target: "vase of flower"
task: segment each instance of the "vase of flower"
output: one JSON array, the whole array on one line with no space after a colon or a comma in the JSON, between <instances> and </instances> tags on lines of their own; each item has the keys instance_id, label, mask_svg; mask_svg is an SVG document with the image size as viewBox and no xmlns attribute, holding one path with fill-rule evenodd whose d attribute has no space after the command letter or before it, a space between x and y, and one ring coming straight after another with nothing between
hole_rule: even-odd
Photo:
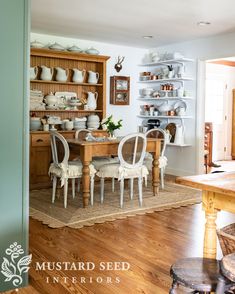
<instances>
[{"instance_id":1,"label":"vase of flower","mask_svg":"<svg viewBox=\"0 0 235 294\"><path fill-rule=\"evenodd\" d=\"M109 135L109 139L112 140L116 139L115 132L115 130L120 129L122 126L122 121L121 119L117 121L113 119L113 117L112 115L107 118L103 119L101 123L103 129L106 129Z\"/></svg>"}]
</instances>

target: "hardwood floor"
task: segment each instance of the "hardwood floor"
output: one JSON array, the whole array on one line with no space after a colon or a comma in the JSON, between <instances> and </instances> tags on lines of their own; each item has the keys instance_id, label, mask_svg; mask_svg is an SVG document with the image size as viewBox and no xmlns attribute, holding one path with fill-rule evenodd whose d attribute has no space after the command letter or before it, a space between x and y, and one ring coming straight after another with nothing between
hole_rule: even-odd
<instances>
[{"instance_id":1,"label":"hardwood floor","mask_svg":"<svg viewBox=\"0 0 235 294\"><path fill-rule=\"evenodd\" d=\"M32 293L48 294L79 293L114 294L119 293L124 294L128 293L163 294L169 293L169 289L171 282L169 271L171 265L178 258L194 256L202 256L204 221L204 215L201 209L201 205L195 205L144 215L138 216L97 225L80 229L65 228L61 229L51 229L36 220L30 219L30 251L33 255L33 263L30 270L30 286L25 289L20 289L17 293L25 294ZM88 262L88 261L95 263L96 267L93 271L48 271L37 271L34 263L43 261ZM102 262L127 262L131 265L128 271L101 271L98 264ZM235 221L235 215L223 212L219 212L218 225L220 227ZM77 279L77 283L71 283L72 276ZM53 282L53 276L59 279L59 283ZM67 277L68 281L63 280Z\"/></svg>"}]
</instances>

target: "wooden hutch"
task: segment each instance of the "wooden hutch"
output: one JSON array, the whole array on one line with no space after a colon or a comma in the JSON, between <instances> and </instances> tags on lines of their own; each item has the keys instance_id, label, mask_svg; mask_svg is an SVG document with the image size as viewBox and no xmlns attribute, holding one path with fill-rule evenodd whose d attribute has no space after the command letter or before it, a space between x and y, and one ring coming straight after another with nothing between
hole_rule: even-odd
<instances>
[{"instance_id":1,"label":"wooden hutch","mask_svg":"<svg viewBox=\"0 0 235 294\"><path fill-rule=\"evenodd\" d=\"M92 111L86 110L82 107L77 110L30 110L30 116L33 112L38 117L44 117L45 115L58 116L62 119L70 119L76 117L83 117L94 113L100 116L101 121L106 115L106 63L109 57L107 56L83 54L64 51L57 51L46 49L39 49L33 48L31 51L31 67L37 66L39 70L36 80L30 80L30 86L31 90L35 89L40 90L46 95L52 92L76 92L78 98L87 98L87 91L98 92L97 109ZM50 179L48 175L48 171L51 160L50 137L49 132L39 131L31 131L30 136L30 187L31 189L47 187L50 185ZM60 67L65 69L69 69L69 74L66 82L61 82L55 81L55 72L51 81L40 80L40 70L42 65L52 68L56 67ZM81 70L85 69L86 71L86 75L83 83L76 83L72 82L72 69L75 68ZM99 73L99 80L97 84L90 84L86 81L88 77L87 72L90 70ZM74 138L74 131L60 131L67 138Z\"/></svg>"}]
</instances>

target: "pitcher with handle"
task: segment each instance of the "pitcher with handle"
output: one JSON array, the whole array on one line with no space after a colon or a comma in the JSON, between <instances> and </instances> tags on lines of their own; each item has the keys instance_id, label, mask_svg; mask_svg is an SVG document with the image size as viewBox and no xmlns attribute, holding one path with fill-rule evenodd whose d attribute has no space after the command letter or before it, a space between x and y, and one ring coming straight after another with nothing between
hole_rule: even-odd
<instances>
[{"instance_id":1,"label":"pitcher with handle","mask_svg":"<svg viewBox=\"0 0 235 294\"><path fill-rule=\"evenodd\" d=\"M38 72L38 68L35 66L34 67L30 67L30 80L35 80L37 76Z\"/></svg>"},{"instance_id":2,"label":"pitcher with handle","mask_svg":"<svg viewBox=\"0 0 235 294\"><path fill-rule=\"evenodd\" d=\"M95 84L97 84L99 79L99 74L98 72L88 71L88 83Z\"/></svg>"},{"instance_id":3,"label":"pitcher with handle","mask_svg":"<svg viewBox=\"0 0 235 294\"><path fill-rule=\"evenodd\" d=\"M86 72L86 71L84 68L82 71L78 69L74 68L73 69L73 74L72 81L76 83L83 83L84 81L85 76Z\"/></svg>"},{"instance_id":4,"label":"pitcher with handle","mask_svg":"<svg viewBox=\"0 0 235 294\"><path fill-rule=\"evenodd\" d=\"M41 67L41 74L40 76L41 80L45 80L49 81L52 80L53 72L54 72L52 68L49 68L43 65Z\"/></svg>"},{"instance_id":5,"label":"pitcher with handle","mask_svg":"<svg viewBox=\"0 0 235 294\"><path fill-rule=\"evenodd\" d=\"M67 81L68 77L69 70L68 69L64 69L59 67L55 67L56 71L56 78L55 76L56 81L65 82Z\"/></svg>"},{"instance_id":6,"label":"pitcher with handle","mask_svg":"<svg viewBox=\"0 0 235 294\"><path fill-rule=\"evenodd\" d=\"M176 131L175 135L174 144L182 145L184 144L184 140L185 130L184 125L176 124Z\"/></svg>"},{"instance_id":7,"label":"pitcher with handle","mask_svg":"<svg viewBox=\"0 0 235 294\"><path fill-rule=\"evenodd\" d=\"M97 107L97 103L98 93L96 92L92 93L94 92L87 92L88 96L87 101L87 106L89 110L95 110Z\"/></svg>"}]
</instances>

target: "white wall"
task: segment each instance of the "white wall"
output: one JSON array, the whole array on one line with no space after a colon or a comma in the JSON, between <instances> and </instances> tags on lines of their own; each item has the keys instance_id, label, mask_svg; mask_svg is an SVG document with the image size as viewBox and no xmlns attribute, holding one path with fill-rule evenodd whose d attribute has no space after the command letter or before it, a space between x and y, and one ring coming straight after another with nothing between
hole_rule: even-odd
<instances>
[{"instance_id":1,"label":"white wall","mask_svg":"<svg viewBox=\"0 0 235 294\"><path fill-rule=\"evenodd\" d=\"M192 87L196 100L191 109L195 119L188 121L186 125L187 131L187 141L193 144L193 147L181 149L172 148L167 150L167 154L169 162L168 171L177 175L181 175L201 173L203 170L203 152L204 130L203 128L204 124L204 106L203 83L200 79L204 73L204 69L202 68L199 76L197 76L198 70L198 66L203 67L199 60L213 59L218 58L234 56L235 50L235 33L231 33L202 39L198 39L193 41L178 43L156 48L157 52L175 52L173 51L181 52L186 57L192 58L198 61L198 62L191 70L193 76L196 80L196 82ZM198 164L199 160L201 169L199 169ZM198 87L199 83L201 87Z\"/></svg>"},{"instance_id":2,"label":"white wall","mask_svg":"<svg viewBox=\"0 0 235 294\"><path fill-rule=\"evenodd\" d=\"M123 119L123 128L117 134L124 135L133 132L137 132L137 120L136 115L139 110L138 104L136 102L138 95L138 90L137 83L139 71L137 64L139 64L141 59L146 52L146 50L132 47L122 46L86 40L81 40L50 35L31 33L31 41L36 40L45 44L57 42L63 46L69 47L75 44L76 45L83 49L93 47L99 50L101 55L107 55L111 57L107 64L107 115L113 114L114 117L118 119ZM117 75L130 76L130 106L117 106L109 104L110 78L113 75ZM125 59L123 63L123 69L118 73L115 71L114 66L117 61L118 55L125 56Z\"/></svg>"}]
</instances>

